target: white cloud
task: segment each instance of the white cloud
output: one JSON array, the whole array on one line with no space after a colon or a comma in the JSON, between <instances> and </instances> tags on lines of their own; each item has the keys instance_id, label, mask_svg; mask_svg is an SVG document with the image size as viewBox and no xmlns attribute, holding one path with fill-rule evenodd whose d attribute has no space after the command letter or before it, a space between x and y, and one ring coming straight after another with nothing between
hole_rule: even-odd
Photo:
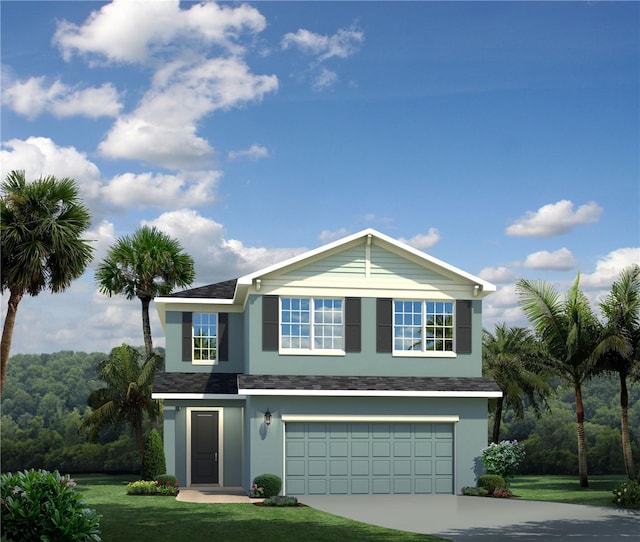
<instances>
[{"instance_id":1,"label":"white cloud","mask_svg":"<svg viewBox=\"0 0 640 542\"><path fill-rule=\"evenodd\" d=\"M251 272L285 260L306 250L301 248L272 248L246 247L240 240L226 239L224 228L221 224L211 219L203 217L193 210L185 209L164 213L154 220L143 222L151 226L155 226L180 241L185 251L194 258L196 270L196 283L207 284L238 277Z\"/></svg>"},{"instance_id":2,"label":"white cloud","mask_svg":"<svg viewBox=\"0 0 640 542\"><path fill-rule=\"evenodd\" d=\"M333 71L329 70L325 67L321 67L319 73L315 76L313 84L313 88L317 91L321 91L332 86L337 82L338 78L337 74Z\"/></svg>"},{"instance_id":3,"label":"white cloud","mask_svg":"<svg viewBox=\"0 0 640 542\"><path fill-rule=\"evenodd\" d=\"M197 134L197 124L202 117L220 109L225 110L245 102L260 101L266 93L277 90L278 82L275 76L254 75L240 58L228 58L206 59L193 57L188 61L182 60L167 64L156 74L152 87L143 97L136 110L129 115L118 120L99 147L101 154L113 158L139 159L145 162L175 169L199 167L213 152L208 142Z\"/></svg>"},{"instance_id":4,"label":"white cloud","mask_svg":"<svg viewBox=\"0 0 640 542\"><path fill-rule=\"evenodd\" d=\"M328 243L335 240L342 238L348 234L348 230L345 228L341 228L333 231L329 230L324 230L319 234L318 239L324 244Z\"/></svg>"},{"instance_id":5,"label":"white cloud","mask_svg":"<svg viewBox=\"0 0 640 542\"><path fill-rule=\"evenodd\" d=\"M530 211L506 229L506 234L510 236L550 237L568 233L576 226L598 222L602 213L602 209L594 201L581 206L574 212L574 203L568 200L561 200L556 203L543 206L535 212Z\"/></svg>"},{"instance_id":6,"label":"white cloud","mask_svg":"<svg viewBox=\"0 0 640 542\"><path fill-rule=\"evenodd\" d=\"M440 233L438 229L432 227L429 229L427 234L418 234L410 239L406 239L400 238L399 240L418 249L423 250L432 247L440 241L441 237Z\"/></svg>"},{"instance_id":7,"label":"white cloud","mask_svg":"<svg viewBox=\"0 0 640 542\"><path fill-rule=\"evenodd\" d=\"M231 160L246 158L256 160L269 157L269 153L267 148L261 145L253 144L248 149L237 151L230 151L228 154L228 158Z\"/></svg>"},{"instance_id":8,"label":"white cloud","mask_svg":"<svg viewBox=\"0 0 640 542\"><path fill-rule=\"evenodd\" d=\"M568 270L572 269L576 266L577 262L570 250L566 248L562 248L553 252L545 251L539 251L528 255L523 265L524 267L533 269L560 270Z\"/></svg>"},{"instance_id":9,"label":"white cloud","mask_svg":"<svg viewBox=\"0 0 640 542\"><path fill-rule=\"evenodd\" d=\"M640 265L640 247L630 247L628 248L621 248L613 251L601 258L596 263L596 267L594 272L590 274L581 274L580 286L585 289L609 289L612 283L617 280L622 270L634 264Z\"/></svg>"},{"instance_id":10,"label":"white cloud","mask_svg":"<svg viewBox=\"0 0 640 542\"><path fill-rule=\"evenodd\" d=\"M215 201L215 189L222 172L216 171L202 171L200 172L185 172L174 175L168 175L149 173L136 174L127 173L114 177L102 190L107 200L116 205L125 208L140 207L178 208L205 205Z\"/></svg>"},{"instance_id":11,"label":"white cloud","mask_svg":"<svg viewBox=\"0 0 640 542\"><path fill-rule=\"evenodd\" d=\"M493 267L483 268L478 274L479 277L489 282L496 284L501 284L514 281L517 277L517 274L512 270L505 267L501 266L499 267Z\"/></svg>"},{"instance_id":12,"label":"white cloud","mask_svg":"<svg viewBox=\"0 0 640 542\"><path fill-rule=\"evenodd\" d=\"M364 33L353 26L345 29L340 29L334 34L329 36L315 33L305 29L300 29L294 33L287 33L282 40L281 44L283 49L287 49L293 45L303 52L315 56L321 61L335 57L342 58L346 58L357 52L360 45L364 40Z\"/></svg>"},{"instance_id":13,"label":"white cloud","mask_svg":"<svg viewBox=\"0 0 640 542\"><path fill-rule=\"evenodd\" d=\"M81 26L65 21L60 21L53 42L58 45L64 58L68 60L76 53L81 55L94 54L112 62L143 63L151 56L175 47L178 37L186 42L184 47L202 47L215 44L237 55L243 49L235 43L242 31L254 33L262 31L266 25L265 19L256 9L244 4L236 7L218 5L214 3L195 4L188 9L180 9L179 0L168 0L148 2L133 2L129 0L115 0L91 14Z\"/></svg>"},{"instance_id":14,"label":"white cloud","mask_svg":"<svg viewBox=\"0 0 640 542\"><path fill-rule=\"evenodd\" d=\"M3 180L7 173L13 170L24 170L27 179L31 180L50 175L60 178L69 177L75 180L79 188L80 194L88 205L95 206L99 205L100 187L100 173L98 167L88 159L85 153L80 152L73 147L61 147L55 144L51 139L42 137L30 137L25 140L13 139L3 143L0 152L0 161Z\"/></svg>"},{"instance_id":15,"label":"white cloud","mask_svg":"<svg viewBox=\"0 0 640 542\"><path fill-rule=\"evenodd\" d=\"M72 88L57 80L46 87L44 77L32 77L23 82L18 81L5 87L2 94L2 102L14 111L31 119L35 118L43 112L47 112L59 118L78 115L93 118L105 116L110 117L116 117L122 108L117 91L109 82L99 87L85 88Z\"/></svg>"}]
</instances>

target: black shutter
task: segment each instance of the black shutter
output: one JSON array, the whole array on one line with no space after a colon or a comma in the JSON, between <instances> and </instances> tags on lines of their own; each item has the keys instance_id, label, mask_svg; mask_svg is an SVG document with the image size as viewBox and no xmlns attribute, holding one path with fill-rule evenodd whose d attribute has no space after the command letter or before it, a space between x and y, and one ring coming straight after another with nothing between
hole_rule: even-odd
<instances>
[{"instance_id":1,"label":"black shutter","mask_svg":"<svg viewBox=\"0 0 640 542\"><path fill-rule=\"evenodd\" d=\"M279 307L278 296L266 295L262 297L262 347L263 351L278 351L279 339L278 325L279 323Z\"/></svg>"},{"instance_id":2,"label":"black shutter","mask_svg":"<svg viewBox=\"0 0 640 542\"><path fill-rule=\"evenodd\" d=\"M455 316L456 320L456 352L459 354L470 354L472 351L472 301L468 300L458 300L456 303L456 312Z\"/></svg>"},{"instance_id":3,"label":"black shutter","mask_svg":"<svg viewBox=\"0 0 640 542\"><path fill-rule=\"evenodd\" d=\"M392 299L388 298L378 298L376 301L376 351L379 353L392 353L392 324L393 318Z\"/></svg>"},{"instance_id":4,"label":"black shutter","mask_svg":"<svg viewBox=\"0 0 640 542\"><path fill-rule=\"evenodd\" d=\"M218 350L217 354L218 358L218 361L224 362L229 360L228 319L228 313L218 313Z\"/></svg>"},{"instance_id":5,"label":"black shutter","mask_svg":"<svg viewBox=\"0 0 640 542\"><path fill-rule=\"evenodd\" d=\"M192 313L190 312L182 312L182 361L191 363L192 359Z\"/></svg>"},{"instance_id":6,"label":"black shutter","mask_svg":"<svg viewBox=\"0 0 640 542\"><path fill-rule=\"evenodd\" d=\"M345 352L361 352L361 298L345 298Z\"/></svg>"}]
</instances>

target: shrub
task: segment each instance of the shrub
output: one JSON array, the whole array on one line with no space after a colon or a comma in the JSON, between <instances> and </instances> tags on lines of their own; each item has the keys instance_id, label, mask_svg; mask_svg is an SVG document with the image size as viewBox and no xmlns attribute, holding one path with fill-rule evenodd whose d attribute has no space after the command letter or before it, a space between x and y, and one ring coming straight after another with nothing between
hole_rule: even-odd
<instances>
[{"instance_id":1,"label":"shrub","mask_svg":"<svg viewBox=\"0 0 640 542\"><path fill-rule=\"evenodd\" d=\"M492 493L490 494L494 497L503 498L508 498L513 496L512 492L509 488L503 487L499 487L495 489L494 489Z\"/></svg>"},{"instance_id":2,"label":"shrub","mask_svg":"<svg viewBox=\"0 0 640 542\"><path fill-rule=\"evenodd\" d=\"M486 488L478 487L464 487L462 491L463 495L472 496L485 496L489 493Z\"/></svg>"},{"instance_id":3,"label":"shrub","mask_svg":"<svg viewBox=\"0 0 640 542\"><path fill-rule=\"evenodd\" d=\"M613 491L613 502L622 508L640 508L640 483L633 480L625 480L620 482Z\"/></svg>"},{"instance_id":4,"label":"shrub","mask_svg":"<svg viewBox=\"0 0 640 542\"><path fill-rule=\"evenodd\" d=\"M75 491L75 482L68 476L61 476L58 471L51 472L31 469L14 474L6 473L1 475L1 508L2 514L1 535L15 542L29 542L40 540L51 542L82 541L100 541L100 517L95 510L89 509L79 493Z\"/></svg>"},{"instance_id":5,"label":"shrub","mask_svg":"<svg viewBox=\"0 0 640 542\"><path fill-rule=\"evenodd\" d=\"M479 477L477 484L479 488L483 488L489 492L487 493L492 493L498 488L505 486L505 481L503 477L498 475L487 474Z\"/></svg>"},{"instance_id":6,"label":"shrub","mask_svg":"<svg viewBox=\"0 0 640 542\"><path fill-rule=\"evenodd\" d=\"M298 502L297 498L292 496L274 496L264 500L262 505L266 506L285 507L297 506Z\"/></svg>"},{"instance_id":7,"label":"shrub","mask_svg":"<svg viewBox=\"0 0 640 542\"><path fill-rule=\"evenodd\" d=\"M173 496L177 495L179 491L177 482L173 483L169 481L164 482L154 481L140 480L127 484L127 494L130 495Z\"/></svg>"},{"instance_id":8,"label":"shrub","mask_svg":"<svg viewBox=\"0 0 640 542\"><path fill-rule=\"evenodd\" d=\"M170 482L173 486L174 485L178 482L177 478L173 475L167 474L161 474L155 477L156 482L163 483L161 484L166 484L166 482Z\"/></svg>"},{"instance_id":9,"label":"shrub","mask_svg":"<svg viewBox=\"0 0 640 542\"><path fill-rule=\"evenodd\" d=\"M266 498L272 497L278 495L281 489L282 485L282 481L280 477L276 475L272 474L262 474L254 478L253 485L254 483L258 490L260 487L263 491L263 496Z\"/></svg>"},{"instance_id":10,"label":"shrub","mask_svg":"<svg viewBox=\"0 0 640 542\"><path fill-rule=\"evenodd\" d=\"M160 436L156 429L152 429L146 439L142 462L141 477L145 480L154 480L160 474L166 473L166 464L162 441Z\"/></svg>"},{"instance_id":11,"label":"shrub","mask_svg":"<svg viewBox=\"0 0 640 542\"><path fill-rule=\"evenodd\" d=\"M514 474L526 455L523 444L519 444L516 440L512 441L502 441L498 444L492 443L486 448L482 450L482 454L481 458L486 473L501 476L504 478Z\"/></svg>"}]
</instances>

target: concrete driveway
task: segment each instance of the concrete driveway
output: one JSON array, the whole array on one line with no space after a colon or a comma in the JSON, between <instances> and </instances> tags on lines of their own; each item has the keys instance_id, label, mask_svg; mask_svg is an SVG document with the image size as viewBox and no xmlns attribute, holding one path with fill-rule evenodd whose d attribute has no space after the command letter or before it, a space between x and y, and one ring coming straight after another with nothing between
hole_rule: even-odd
<instances>
[{"instance_id":1,"label":"concrete driveway","mask_svg":"<svg viewBox=\"0 0 640 542\"><path fill-rule=\"evenodd\" d=\"M610 508L510 499L498 499L464 496L410 496L394 495L387 496L307 496L300 498L301 502L317 509L358 521L390 528L439 536L457 542L544 542L548 541L591 542L627 542L640 541L640 511L624 511Z\"/></svg>"}]
</instances>

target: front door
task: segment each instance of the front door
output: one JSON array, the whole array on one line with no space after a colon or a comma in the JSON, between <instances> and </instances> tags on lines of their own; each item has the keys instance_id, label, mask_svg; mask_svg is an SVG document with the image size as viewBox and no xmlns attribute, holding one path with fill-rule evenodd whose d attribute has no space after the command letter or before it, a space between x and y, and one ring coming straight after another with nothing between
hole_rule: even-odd
<instances>
[{"instance_id":1,"label":"front door","mask_svg":"<svg viewBox=\"0 0 640 542\"><path fill-rule=\"evenodd\" d=\"M218 462L219 458L218 419L218 412L204 411L191 411L191 484L219 484Z\"/></svg>"}]
</instances>

